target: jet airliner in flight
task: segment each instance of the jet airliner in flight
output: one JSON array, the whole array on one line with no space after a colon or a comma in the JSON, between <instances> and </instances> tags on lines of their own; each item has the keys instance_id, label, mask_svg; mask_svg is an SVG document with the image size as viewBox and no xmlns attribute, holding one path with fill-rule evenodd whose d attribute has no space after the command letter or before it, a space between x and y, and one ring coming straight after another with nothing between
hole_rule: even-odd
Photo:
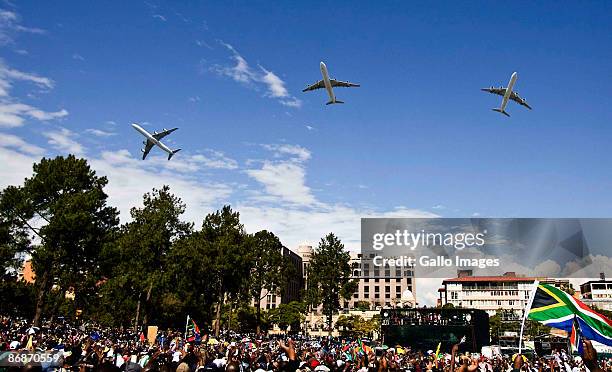
<instances>
[{"instance_id":1,"label":"jet airliner in flight","mask_svg":"<svg viewBox=\"0 0 612 372\"><path fill-rule=\"evenodd\" d=\"M320 68L322 75L323 79L305 88L303 92L324 88L326 89L330 99L330 101L326 103L328 105L338 103L343 103L345 102L337 100L333 91L332 87L360 87L360 85L348 82L335 80L336 79L330 79L327 68L324 62L320 62Z\"/></svg>"},{"instance_id":2,"label":"jet airliner in flight","mask_svg":"<svg viewBox=\"0 0 612 372\"><path fill-rule=\"evenodd\" d=\"M168 129L170 130L164 128L161 133L156 131L152 134L151 134L137 124L135 123L131 125L135 129L145 137L147 141L143 141L144 148L140 150L143 153L142 160L144 160L154 145L156 145L169 154L167 159L170 160L174 154L175 154L182 149L172 150L160 141L163 138L179 128Z\"/></svg>"},{"instance_id":3,"label":"jet airliner in flight","mask_svg":"<svg viewBox=\"0 0 612 372\"><path fill-rule=\"evenodd\" d=\"M523 106L524 106L531 110L532 108L527 104L526 100L520 97L516 91L512 91L518 77L517 72L514 72L511 76L509 83L507 88L502 87L496 88L492 87L488 88L483 88L480 90L487 92L498 95L503 96L502 102L500 108L493 108L492 110L499 112L509 117L510 116L505 110L508 100L512 100Z\"/></svg>"}]
</instances>

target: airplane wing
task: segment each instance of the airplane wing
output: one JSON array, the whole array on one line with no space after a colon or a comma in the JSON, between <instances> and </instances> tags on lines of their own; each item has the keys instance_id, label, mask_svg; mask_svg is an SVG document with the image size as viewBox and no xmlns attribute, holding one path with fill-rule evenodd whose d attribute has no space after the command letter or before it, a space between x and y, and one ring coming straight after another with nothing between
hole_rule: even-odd
<instances>
[{"instance_id":1,"label":"airplane wing","mask_svg":"<svg viewBox=\"0 0 612 372\"><path fill-rule=\"evenodd\" d=\"M155 139L160 140L171 133L178 129L179 128L172 128L174 129L164 130L161 132L157 133L157 132L152 135Z\"/></svg>"},{"instance_id":2,"label":"airplane wing","mask_svg":"<svg viewBox=\"0 0 612 372\"><path fill-rule=\"evenodd\" d=\"M319 81L306 87L302 92L310 91L318 89L324 88L324 84L323 80L321 80Z\"/></svg>"},{"instance_id":3,"label":"airplane wing","mask_svg":"<svg viewBox=\"0 0 612 372\"><path fill-rule=\"evenodd\" d=\"M144 149L141 150L143 154L142 159L143 160L145 160L146 157L154 145L154 143L148 140L147 141Z\"/></svg>"},{"instance_id":4,"label":"airplane wing","mask_svg":"<svg viewBox=\"0 0 612 372\"><path fill-rule=\"evenodd\" d=\"M506 88L496 88L490 87L492 88L483 88L480 90L494 94L496 94L502 96L505 94L506 90Z\"/></svg>"},{"instance_id":5,"label":"airplane wing","mask_svg":"<svg viewBox=\"0 0 612 372\"><path fill-rule=\"evenodd\" d=\"M353 83L349 82L334 80L336 79L330 79L330 84L331 82L332 87L360 87L360 85L358 84Z\"/></svg>"},{"instance_id":6,"label":"airplane wing","mask_svg":"<svg viewBox=\"0 0 612 372\"><path fill-rule=\"evenodd\" d=\"M527 104L526 100L525 100L519 96L517 92L512 92L510 99L523 106L531 110L532 108Z\"/></svg>"}]
</instances>

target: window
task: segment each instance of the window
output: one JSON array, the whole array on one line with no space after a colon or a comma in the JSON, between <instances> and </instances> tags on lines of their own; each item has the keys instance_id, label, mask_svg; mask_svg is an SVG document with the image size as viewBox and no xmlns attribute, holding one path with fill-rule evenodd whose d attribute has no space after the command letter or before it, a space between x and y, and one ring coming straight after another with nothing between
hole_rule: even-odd
<instances>
[{"instance_id":1,"label":"window","mask_svg":"<svg viewBox=\"0 0 612 372\"><path fill-rule=\"evenodd\" d=\"M376 299L380 298L380 294L379 293L375 293L375 297Z\"/></svg>"},{"instance_id":2,"label":"window","mask_svg":"<svg viewBox=\"0 0 612 372\"><path fill-rule=\"evenodd\" d=\"M401 293L401 286L396 286L396 293L399 294Z\"/></svg>"},{"instance_id":3,"label":"window","mask_svg":"<svg viewBox=\"0 0 612 372\"><path fill-rule=\"evenodd\" d=\"M380 276L380 270L378 269L374 269L374 276L376 277Z\"/></svg>"},{"instance_id":4,"label":"window","mask_svg":"<svg viewBox=\"0 0 612 372\"><path fill-rule=\"evenodd\" d=\"M388 278L386 278L385 281L386 283L390 283L390 279Z\"/></svg>"},{"instance_id":5,"label":"window","mask_svg":"<svg viewBox=\"0 0 612 372\"><path fill-rule=\"evenodd\" d=\"M390 293L390 286L385 286L385 293Z\"/></svg>"},{"instance_id":6,"label":"window","mask_svg":"<svg viewBox=\"0 0 612 372\"><path fill-rule=\"evenodd\" d=\"M369 286L364 286L364 291L365 293L369 293Z\"/></svg>"},{"instance_id":7,"label":"window","mask_svg":"<svg viewBox=\"0 0 612 372\"><path fill-rule=\"evenodd\" d=\"M386 269L388 270L385 270L385 275L386 277L390 277L391 276L391 272L390 269Z\"/></svg>"},{"instance_id":8,"label":"window","mask_svg":"<svg viewBox=\"0 0 612 372\"><path fill-rule=\"evenodd\" d=\"M386 293L385 296L385 298L389 299L390 297L390 293Z\"/></svg>"}]
</instances>

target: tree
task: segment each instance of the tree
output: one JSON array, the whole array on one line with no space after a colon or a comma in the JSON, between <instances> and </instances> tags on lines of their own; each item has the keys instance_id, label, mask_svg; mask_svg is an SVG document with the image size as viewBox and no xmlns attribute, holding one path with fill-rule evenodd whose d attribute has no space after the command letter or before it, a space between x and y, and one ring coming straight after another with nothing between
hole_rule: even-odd
<instances>
[{"instance_id":1,"label":"tree","mask_svg":"<svg viewBox=\"0 0 612 372\"><path fill-rule=\"evenodd\" d=\"M154 315L158 321L163 314L165 308L176 308L177 301L171 286L165 285L171 280L168 276L171 265L168 261L174 242L192 233L193 224L180 220L186 206L180 199L172 194L168 185L144 195L142 208L132 208L130 212L132 220L122 226L116 240L112 245L108 245L105 253L109 279L104 285L105 308L112 313L124 315L124 323L129 313L134 314L134 326L139 327L141 312L145 326ZM165 289L170 287L170 293Z\"/></svg>"},{"instance_id":2,"label":"tree","mask_svg":"<svg viewBox=\"0 0 612 372\"><path fill-rule=\"evenodd\" d=\"M369 301L365 301L361 300L363 301L359 301L355 304L355 308L358 310L365 311L370 310L370 303Z\"/></svg>"},{"instance_id":3,"label":"tree","mask_svg":"<svg viewBox=\"0 0 612 372\"><path fill-rule=\"evenodd\" d=\"M211 260L210 266L208 268L212 276L209 284L215 294L216 304L214 329L217 337L220 331L221 309L227 298L231 299L243 294L243 290L248 287L247 283L251 269L245 230L239 219L239 213L232 210L230 206L226 205L222 209L207 215L203 222L202 229L198 234L200 241Z\"/></svg>"},{"instance_id":4,"label":"tree","mask_svg":"<svg viewBox=\"0 0 612 372\"><path fill-rule=\"evenodd\" d=\"M317 248L312 255L308 275L308 289L310 293L306 296L313 306L323 305L323 312L326 316L327 320L328 328L331 334L332 324L332 317L339 307L341 298L348 300L356 290L358 285L357 281L351 279L350 254L344 250L344 246L338 238L331 232L326 237L322 238Z\"/></svg>"},{"instance_id":5,"label":"tree","mask_svg":"<svg viewBox=\"0 0 612 372\"><path fill-rule=\"evenodd\" d=\"M286 261L282 254L283 246L277 236L270 232L262 230L249 237L249 241L250 261L252 266L249 281L250 294L255 301L256 307L257 333L260 333L261 307L261 301L267 294L271 293L280 294L280 289L286 281L287 277L286 274L291 264Z\"/></svg>"},{"instance_id":6,"label":"tree","mask_svg":"<svg viewBox=\"0 0 612 372\"><path fill-rule=\"evenodd\" d=\"M289 326L290 328L291 326L292 332L298 330L306 312L306 308L305 304L297 301L292 301L287 304L281 304L276 308L269 310L269 318L271 322L278 325L280 329L286 332Z\"/></svg>"},{"instance_id":7,"label":"tree","mask_svg":"<svg viewBox=\"0 0 612 372\"><path fill-rule=\"evenodd\" d=\"M374 331L378 329L379 325L379 319L374 317L367 320L359 315L348 315L350 316L341 315L337 320L335 326L340 330L343 335L353 337L359 337L370 336Z\"/></svg>"},{"instance_id":8,"label":"tree","mask_svg":"<svg viewBox=\"0 0 612 372\"><path fill-rule=\"evenodd\" d=\"M20 246L27 245L23 235L26 230L37 236L40 242L29 249L36 278L36 309L33 323L38 325L45 301L45 295L53 286L57 286L61 293L72 287L75 293L74 306L82 309L95 297L96 285L99 278L99 253L118 223L118 213L116 209L107 205L107 196L103 190L107 183L106 177L98 177L85 160L70 155L65 158L61 156L51 159L43 158L40 162L33 165L33 176L26 179L23 186L17 187L10 186L3 191L1 205L3 224L8 223L13 234L8 246Z\"/></svg>"}]
</instances>

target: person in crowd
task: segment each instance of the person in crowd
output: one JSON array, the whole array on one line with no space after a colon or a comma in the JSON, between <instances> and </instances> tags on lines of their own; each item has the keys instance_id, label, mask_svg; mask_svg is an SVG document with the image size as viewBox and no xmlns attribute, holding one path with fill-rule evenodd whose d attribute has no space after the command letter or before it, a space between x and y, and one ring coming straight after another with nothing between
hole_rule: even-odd
<instances>
[{"instance_id":1,"label":"person in crowd","mask_svg":"<svg viewBox=\"0 0 612 372\"><path fill-rule=\"evenodd\" d=\"M77 326L62 319L44 321L40 327L32 327L26 319L10 317L0 317L0 371L57 371L146 372L150 371L171 372L265 372L270 371L293 372L376 372L390 371L423 372L612 372L612 359L599 358L590 341L584 340L584 351L582 356L574 356L562 350L546 355L528 358L522 355L508 356L497 355L487 358L480 354L461 353L459 344L455 345L446 353L442 351L437 356L431 351L414 349L409 345L396 345L389 347L376 342L363 343L359 340L326 337L312 338L297 336L293 338L274 336L243 335L227 332L216 338L204 336L195 342L186 342L182 333L171 330L160 332L153 343L146 340L143 334L131 330L107 328L90 323ZM51 362L34 362L11 366L6 363L9 353L40 353L57 357Z\"/></svg>"}]
</instances>

